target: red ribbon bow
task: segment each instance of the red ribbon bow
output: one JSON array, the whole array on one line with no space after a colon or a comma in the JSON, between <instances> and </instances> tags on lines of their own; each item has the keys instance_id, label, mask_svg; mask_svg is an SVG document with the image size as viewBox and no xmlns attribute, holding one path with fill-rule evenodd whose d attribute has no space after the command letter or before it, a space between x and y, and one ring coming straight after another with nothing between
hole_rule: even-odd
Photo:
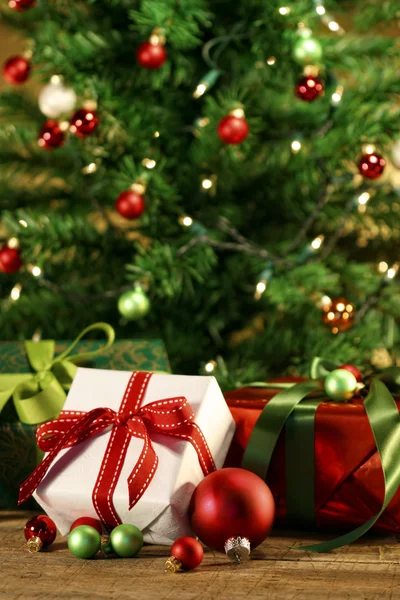
<instances>
[{"instance_id":1,"label":"red ribbon bow","mask_svg":"<svg viewBox=\"0 0 400 600\"><path fill-rule=\"evenodd\" d=\"M79 443L94 436L111 425L110 437L92 495L93 505L101 521L111 527L122 523L113 504L113 495L124 463L130 440L134 437L143 439L143 447L139 458L128 479L129 501L129 510L139 501L152 480L158 465L158 457L154 450L149 433L154 432L189 441L196 450L203 473L207 475L216 469L210 450L201 430L194 421L194 414L186 398L178 397L165 399L141 406L152 373L133 372L131 376L118 412L108 408L97 408L88 412L74 411L62 411L59 418L48 422L38 427L37 440L39 448L49 453L20 488L18 505L24 503L34 492L42 481L51 465L61 450Z\"/></svg>"}]
</instances>

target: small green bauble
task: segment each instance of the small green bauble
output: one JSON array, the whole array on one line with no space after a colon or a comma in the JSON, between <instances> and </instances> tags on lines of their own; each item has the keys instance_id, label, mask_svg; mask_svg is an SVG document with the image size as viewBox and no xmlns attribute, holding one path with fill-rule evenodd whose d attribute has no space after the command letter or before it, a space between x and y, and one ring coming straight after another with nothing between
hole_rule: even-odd
<instances>
[{"instance_id":1,"label":"small green bauble","mask_svg":"<svg viewBox=\"0 0 400 600\"><path fill-rule=\"evenodd\" d=\"M352 398L357 388L357 380L353 374L343 369L336 369L327 375L325 382L325 391L329 398L336 401L346 401Z\"/></svg>"},{"instance_id":2,"label":"small green bauble","mask_svg":"<svg viewBox=\"0 0 400 600\"><path fill-rule=\"evenodd\" d=\"M293 49L293 54L294 58L299 64L304 65L313 64L317 63L321 60L322 56L322 48L319 42L315 38L311 37L300 37L296 42Z\"/></svg>"},{"instance_id":3,"label":"small green bauble","mask_svg":"<svg viewBox=\"0 0 400 600\"><path fill-rule=\"evenodd\" d=\"M110 535L110 539L113 549L118 556L125 558L129 558L134 556L139 552L143 545L143 534L138 528L130 524L121 524L114 528Z\"/></svg>"},{"instance_id":4,"label":"small green bauble","mask_svg":"<svg viewBox=\"0 0 400 600\"><path fill-rule=\"evenodd\" d=\"M79 558L86 559L94 557L100 549L101 541L100 534L93 527L86 525L81 525L72 530L68 537L68 547L72 554Z\"/></svg>"},{"instance_id":5,"label":"small green bauble","mask_svg":"<svg viewBox=\"0 0 400 600\"><path fill-rule=\"evenodd\" d=\"M150 311L150 302L148 297L140 287L135 288L135 289L124 292L118 299L118 310L122 316L129 320L136 320L145 316Z\"/></svg>"}]
</instances>

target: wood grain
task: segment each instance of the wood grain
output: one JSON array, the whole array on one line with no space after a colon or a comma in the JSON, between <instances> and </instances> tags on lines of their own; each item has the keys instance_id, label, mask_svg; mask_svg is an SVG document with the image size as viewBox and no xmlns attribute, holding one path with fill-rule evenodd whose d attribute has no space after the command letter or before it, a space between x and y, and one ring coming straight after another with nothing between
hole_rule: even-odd
<instances>
[{"instance_id":1,"label":"wood grain","mask_svg":"<svg viewBox=\"0 0 400 600\"><path fill-rule=\"evenodd\" d=\"M391 600L400 597L400 547L394 537L380 538L369 537L357 543L328 554L313 554L289 548L303 543L327 539L327 537L277 532L252 553L253 559L244 565L234 566L222 555L206 551L203 563L196 571L172 575L164 572L164 563L168 555L168 547L145 546L138 557L133 559L102 558L86 561L77 559L68 552L65 538L58 538L49 551L32 555L27 552L22 528L31 513L0 513L0 598L12 600L67 600L78 599L141 600L145 599L164 600L212 600L245 599L250 597L254 600Z\"/></svg>"}]
</instances>

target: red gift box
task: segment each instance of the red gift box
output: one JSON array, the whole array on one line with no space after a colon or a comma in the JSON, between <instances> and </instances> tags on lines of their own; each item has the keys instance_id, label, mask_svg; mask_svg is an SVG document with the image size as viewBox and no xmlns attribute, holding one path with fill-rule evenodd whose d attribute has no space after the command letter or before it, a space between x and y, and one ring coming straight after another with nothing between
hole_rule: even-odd
<instances>
[{"instance_id":1,"label":"red gift box","mask_svg":"<svg viewBox=\"0 0 400 600\"><path fill-rule=\"evenodd\" d=\"M321 401L316 411L314 437L315 469L315 524L317 528L351 529L364 523L376 515L381 508L384 496L384 481L381 464L370 425L361 398L356 398L348 403L342 403ZM236 424L236 433L225 466L240 466L243 455L254 427L264 407L280 390L260 388L244 388L224 394ZM276 503L276 515L277 523L286 523L286 482L285 431L283 431L275 448L268 472L267 482L273 493ZM374 526L375 531L400 533L400 490L398 490L386 509ZM298 383L304 379L285 378L278 381ZM400 407L400 400L396 400L396 405Z\"/></svg>"}]
</instances>

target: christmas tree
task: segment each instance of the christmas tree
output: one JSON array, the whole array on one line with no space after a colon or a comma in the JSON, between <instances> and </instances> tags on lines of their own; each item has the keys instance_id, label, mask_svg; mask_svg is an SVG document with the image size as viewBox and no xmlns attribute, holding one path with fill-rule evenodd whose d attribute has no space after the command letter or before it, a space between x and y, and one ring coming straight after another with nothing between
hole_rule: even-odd
<instances>
[{"instance_id":1,"label":"christmas tree","mask_svg":"<svg viewBox=\"0 0 400 600\"><path fill-rule=\"evenodd\" d=\"M49 338L70 338L91 322L101 320L114 324L120 337L157 336L164 338L175 373L215 372L230 383L288 372L304 372L314 354L358 364L371 360L384 366L395 361L400 295L396 282L399 229L398 171L400 166L398 84L399 48L393 23L398 17L399 1L344 2L301 0L283 6L281 2L202 0L93 0L89 2L57 0L2 0L1 16L6 25L22 29L26 40L23 52L5 61L0 102L1 172L0 331L1 339L29 338L36 333ZM26 93L24 82L34 79L40 84L38 98Z\"/></svg>"}]
</instances>

